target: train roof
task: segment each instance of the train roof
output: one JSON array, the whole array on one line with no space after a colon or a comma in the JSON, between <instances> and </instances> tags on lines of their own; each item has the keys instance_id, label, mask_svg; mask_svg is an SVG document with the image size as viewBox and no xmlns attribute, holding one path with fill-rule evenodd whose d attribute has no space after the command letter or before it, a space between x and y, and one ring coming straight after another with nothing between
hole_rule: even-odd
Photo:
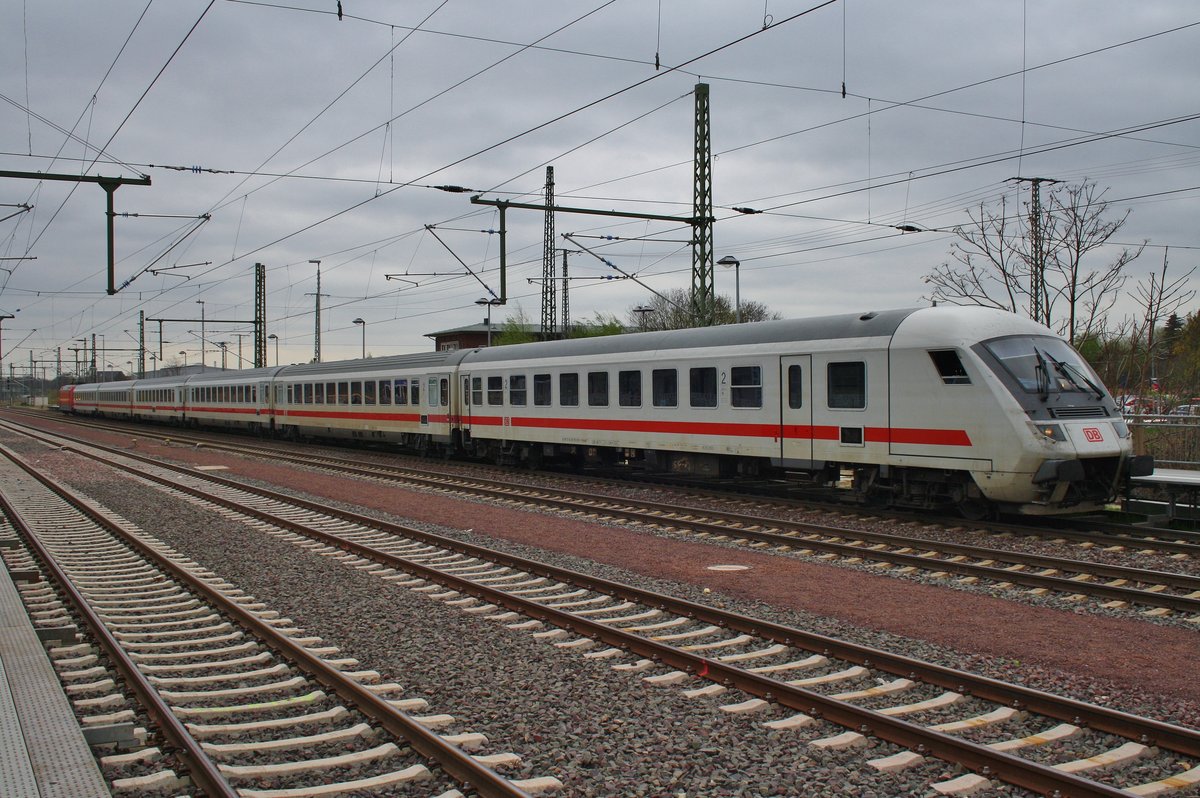
<instances>
[{"instance_id":1,"label":"train roof","mask_svg":"<svg viewBox=\"0 0 1200 798\"><path fill-rule=\"evenodd\" d=\"M316 377L328 374L342 375L354 372L369 373L418 367L427 367L438 368L456 365L467 352L461 351L429 352L369 358L355 360L300 364L282 368L279 376L288 378L305 377Z\"/></svg>"},{"instance_id":2,"label":"train roof","mask_svg":"<svg viewBox=\"0 0 1200 798\"><path fill-rule=\"evenodd\" d=\"M585 356L614 353L656 351L699 348L717 346L770 344L783 342L892 336L903 321L919 309L911 308L818 317L705 327L531 343L469 351L463 363L482 363L524 358Z\"/></svg>"}]
</instances>

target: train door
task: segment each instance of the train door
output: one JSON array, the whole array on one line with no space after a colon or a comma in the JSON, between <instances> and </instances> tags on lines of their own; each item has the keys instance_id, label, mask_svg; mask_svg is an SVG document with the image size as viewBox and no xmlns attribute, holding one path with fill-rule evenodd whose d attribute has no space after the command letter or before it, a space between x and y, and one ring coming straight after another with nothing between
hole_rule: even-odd
<instances>
[{"instance_id":1,"label":"train door","mask_svg":"<svg viewBox=\"0 0 1200 798\"><path fill-rule=\"evenodd\" d=\"M812 357L807 355L781 357L780 378L781 428L780 433L781 457L785 464L791 464L797 467L804 467L813 459L812 392Z\"/></svg>"},{"instance_id":2,"label":"train door","mask_svg":"<svg viewBox=\"0 0 1200 798\"><path fill-rule=\"evenodd\" d=\"M472 416L474 405L482 399L481 395L477 397L472 396L471 387L472 376L466 372L462 372L460 386L460 416L464 439L469 439L472 423ZM477 384L480 379L475 378Z\"/></svg>"}]
</instances>

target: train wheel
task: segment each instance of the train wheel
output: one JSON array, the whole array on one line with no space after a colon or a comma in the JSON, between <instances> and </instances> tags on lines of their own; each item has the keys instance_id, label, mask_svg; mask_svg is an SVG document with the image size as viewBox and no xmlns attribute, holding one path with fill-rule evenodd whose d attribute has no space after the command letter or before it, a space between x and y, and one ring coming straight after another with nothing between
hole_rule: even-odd
<instances>
[{"instance_id":1,"label":"train wheel","mask_svg":"<svg viewBox=\"0 0 1200 798\"><path fill-rule=\"evenodd\" d=\"M985 500L974 498L967 498L959 501L956 506L958 513L965 518L969 520L976 521L993 519L997 517L997 512L995 506Z\"/></svg>"}]
</instances>

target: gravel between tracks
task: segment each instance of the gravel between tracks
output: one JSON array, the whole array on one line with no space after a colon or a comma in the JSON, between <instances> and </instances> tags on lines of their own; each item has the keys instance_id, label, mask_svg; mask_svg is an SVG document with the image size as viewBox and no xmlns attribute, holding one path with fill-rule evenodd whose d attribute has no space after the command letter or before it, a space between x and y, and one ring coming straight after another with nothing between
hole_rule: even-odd
<instances>
[{"instance_id":1,"label":"gravel between tracks","mask_svg":"<svg viewBox=\"0 0 1200 798\"><path fill-rule=\"evenodd\" d=\"M55 453L42 456L43 465L256 595L431 702L431 711L458 714L463 729L487 732L498 746L529 756L521 775L555 775L564 780L569 795L923 795L928 780L949 769L935 763L892 777L861 770L864 759L892 752L885 744L846 754L816 754L798 742L826 733L767 733L754 720L727 717L713 708L699 712L674 689L648 689L637 679L517 633L498 633L493 625L401 589L381 588L378 580L256 534L181 501L144 502L145 491L101 470L79 469L72 459ZM527 513L279 467L203 450L158 446L142 439L136 447L195 464L225 464L237 475L364 507L387 508L400 517L472 531L436 530L573 568L746 611L792 625L1175 722L1200 726L1200 693L1192 667L1197 649L1195 632L1030 606L869 574L670 539L541 514ZM731 575L704 570L717 562L750 564L752 570ZM107 436L127 447L129 436ZM1022 794L1004 787L993 794Z\"/></svg>"}]
</instances>

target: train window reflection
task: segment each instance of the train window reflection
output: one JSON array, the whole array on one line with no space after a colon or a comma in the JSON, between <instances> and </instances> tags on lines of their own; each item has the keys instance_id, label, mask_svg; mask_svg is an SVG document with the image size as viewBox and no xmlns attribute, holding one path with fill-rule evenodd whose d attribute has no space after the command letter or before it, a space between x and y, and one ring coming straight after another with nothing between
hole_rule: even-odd
<instances>
[{"instance_id":1,"label":"train window reflection","mask_svg":"<svg viewBox=\"0 0 1200 798\"><path fill-rule=\"evenodd\" d=\"M762 408L761 366L735 366L730 369L731 392L730 397L732 407L753 408Z\"/></svg>"},{"instance_id":2,"label":"train window reflection","mask_svg":"<svg viewBox=\"0 0 1200 798\"><path fill-rule=\"evenodd\" d=\"M551 405L551 374L535 374L533 379L534 406L547 406Z\"/></svg>"},{"instance_id":3,"label":"train window reflection","mask_svg":"<svg viewBox=\"0 0 1200 798\"><path fill-rule=\"evenodd\" d=\"M636 407L641 405L641 372L634 370L627 370L618 372L618 387L619 405L625 407Z\"/></svg>"},{"instance_id":4,"label":"train window reflection","mask_svg":"<svg viewBox=\"0 0 1200 798\"><path fill-rule=\"evenodd\" d=\"M690 403L691 407L703 407L708 408L717 407L718 401L717 369L713 367L690 368L689 375L689 383Z\"/></svg>"},{"instance_id":5,"label":"train window reflection","mask_svg":"<svg viewBox=\"0 0 1200 798\"><path fill-rule=\"evenodd\" d=\"M957 351L953 350L937 350L928 352L943 382L947 384L970 384L971 380L964 367Z\"/></svg>"},{"instance_id":6,"label":"train window reflection","mask_svg":"<svg viewBox=\"0 0 1200 798\"><path fill-rule=\"evenodd\" d=\"M676 407L678 403L678 384L677 371L673 369L654 369L652 373L652 399L654 407Z\"/></svg>"},{"instance_id":7,"label":"train window reflection","mask_svg":"<svg viewBox=\"0 0 1200 798\"><path fill-rule=\"evenodd\" d=\"M863 409L866 405L865 362L836 362L828 364L828 404L829 408L848 409Z\"/></svg>"},{"instance_id":8,"label":"train window reflection","mask_svg":"<svg viewBox=\"0 0 1200 798\"><path fill-rule=\"evenodd\" d=\"M408 405L408 379L394 379L394 400L396 405Z\"/></svg>"},{"instance_id":9,"label":"train window reflection","mask_svg":"<svg viewBox=\"0 0 1200 798\"><path fill-rule=\"evenodd\" d=\"M527 379L525 375L511 375L509 378L509 401L511 406L525 406L527 397Z\"/></svg>"},{"instance_id":10,"label":"train window reflection","mask_svg":"<svg viewBox=\"0 0 1200 798\"><path fill-rule=\"evenodd\" d=\"M789 365L787 373L788 401L788 405L790 409L800 409L803 405L803 380L802 367L798 365Z\"/></svg>"},{"instance_id":11,"label":"train window reflection","mask_svg":"<svg viewBox=\"0 0 1200 798\"><path fill-rule=\"evenodd\" d=\"M576 373L565 373L559 375L559 401L561 406L570 407L578 406L579 402L579 375Z\"/></svg>"},{"instance_id":12,"label":"train window reflection","mask_svg":"<svg viewBox=\"0 0 1200 798\"><path fill-rule=\"evenodd\" d=\"M589 406L608 406L609 400L608 372L589 372L587 376L588 390L588 402Z\"/></svg>"}]
</instances>

